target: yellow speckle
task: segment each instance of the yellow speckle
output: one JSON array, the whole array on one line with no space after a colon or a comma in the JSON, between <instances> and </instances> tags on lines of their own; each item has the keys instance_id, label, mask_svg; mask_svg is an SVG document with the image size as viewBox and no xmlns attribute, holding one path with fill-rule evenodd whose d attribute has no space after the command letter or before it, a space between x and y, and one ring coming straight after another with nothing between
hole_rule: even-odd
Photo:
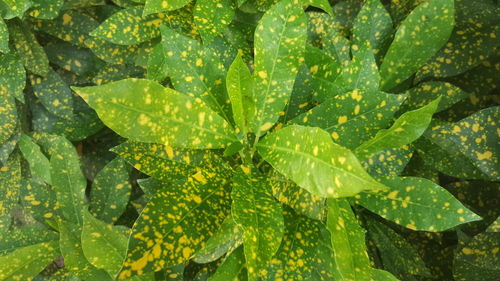
<instances>
[{"instance_id":1,"label":"yellow speckle","mask_svg":"<svg viewBox=\"0 0 500 281\"><path fill-rule=\"evenodd\" d=\"M64 15L63 13L63 24L66 25L70 23L71 23L72 19L72 18L69 14L65 13Z\"/></svg>"},{"instance_id":2,"label":"yellow speckle","mask_svg":"<svg viewBox=\"0 0 500 281\"><path fill-rule=\"evenodd\" d=\"M170 146L166 145L165 148L167 154L169 159L171 159L169 160L173 159L174 155L173 148Z\"/></svg>"},{"instance_id":3,"label":"yellow speckle","mask_svg":"<svg viewBox=\"0 0 500 281\"><path fill-rule=\"evenodd\" d=\"M140 170L142 166L142 165L138 163L134 165L134 168L138 170Z\"/></svg>"},{"instance_id":4,"label":"yellow speckle","mask_svg":"<svg viewBox=\"0 0 500 281\"><path fill-rule=\"evenodd\" d=\"M334 140L340 139L339 138L339 137L338 133L334 132L333 131L331 135Z\"/></svg>"},{"instance_id":5,"label":"yellow speckle","mask_svg":"<svg viewBox=\"0 0 500 281\"><path fill-rule=\"evenodd\" d=\"M187 76L183 79L185 79L185 81L190 82L194 79L193 78L192 76Z\"/></svg>"},{"instance_id":6,"label":"yellow speckle","mask_svg":"<svg viewBox=\"0 0 500 281\"><path fill-rule=\"evenodd\" d=\"M476 152L478 160L491 160L491 159L493 155L491 151L487 151L483 153L477 152Z\"/></svg>"},{"instance_id":7,"label":"yellow speckle","mask_svg":"<svg viewBox=\"0 0 500 281\"><path fill-rule=\"evenodd\" d=\"M263 79L266 79L267 77L267 73L264 71L259 71L258 74L259 77Z\"/></svg>"},{"instance_id":8,"label":"yellow speckle","mask_svg":"<svg viewBox=\"0 0 500 281\"><path fill-rule=\"evenodd\" d=\"M196 202L194 203L200 204L202 201L201 197L197 195L192 195L191 198Z\"/></svg>"},{"instance_id":9,"label":"yellow speckle","mask_svg":"<svg viewBox=\"0 0 500 281\"><path fill-rule=\"evenodd\" d=\"M346 123L348 119L347 116L340 116L338 119L338 123L341 124Z\"/></svg>"}]
</instances>

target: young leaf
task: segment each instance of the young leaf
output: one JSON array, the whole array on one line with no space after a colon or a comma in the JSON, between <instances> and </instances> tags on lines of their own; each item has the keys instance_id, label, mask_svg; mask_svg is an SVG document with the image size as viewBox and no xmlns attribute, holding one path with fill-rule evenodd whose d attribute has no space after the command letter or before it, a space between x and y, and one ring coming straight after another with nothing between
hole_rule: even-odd
<instances>
[{"instance_id":1,"label":"young leaf","mask_svg":"<svg viewBox=\"0 0 500 281\"><path fill-rule=\"evenodd\" d=\"M231 113L224 82L226 77L225 70L220 58L212 49L205 47L204 49L196 40L189 38L174 31L168 27L162 24L161 28L162 40L162 44L164 51L164 60L165 66L168 70L168 74L175 89L190 96L199 98L226 120L230 120Z\"/></svg>"},{"instance_id":2,"label":"young leaf","mask_svg":"<svg viewBox=\"0 0 500 281\"><path fill-rule=\"evenodd\" d=\"M253 79L246 65L239 54L238 55L227 72L226 86L231 103L234 120L237 126L245 137L249 127L253 120L253 116L255 112L255 106L253 97L254 95L254 86Z\"/></svg>"},{"instance_id":3,"label":"young leaf","mask_svg":"<svg viewBox=\"0 0 500 281\"><path fill-rule=\"evenodd\" d=\"M242 227L244 234L243 239L245 256L248 273L248 280L257 280L261 274L260 272L272 258L280 246L284 230L284 225L281 205L274 198L271 191L271 187L267 183L267 179L262 175L257 174L245 175L242 171L238 171L233 177L232 200L231 213L236 223Z\"/></svg>"},{"instance_id":4,"label":"young leaf","mask_svg":"<svg viewBox=\"0 0 500 281\"><path fill-rule=\"evenodd\" d=\"M352 50L356 53L358 49L365 45L367 41L368 41L378 62L380 61L388 47L392 38L393 27L391 17L380 0L370 0L365 2L362 8L358 14L353 24L352 33L353 31L352 39L353 43Z\"/></svg>"},{"instance_id":5,"label":"young leaf","mask_svg":"<svg viewBox=\"0 0 500 281\"><path fill-rule=\"evenodd\" d=\"M295 125L291 125L271 134L259 143L257 148L261 156L278 171L295 182L296 184L317 196L333 198L352 196L363 190L369 189L374 190L386 188L369 176L351 151L334 143L328 133L318 128L306 127Z\"/></svg>"},{"instance_id":6,"label":"young leaf","mask_svg":"<svg viewBox=\"0 0 500 281\"><path fill-rule=\"evenodd\" d=\"M410 143L414 141L422 135L431 121L432 116L436 110L441 98L440 97L423 107L416 110L410 111L403 114L398 118L390 128L381 130L371 139L362 144L355 149L355 153L358 158L365 160L367 159L373 154L387 148L396 148Z\"/></svg>"},{"instance_id":7,"label":"young leaf","mask_svg":"<svg viewBox=\"0 0 500 281\"><path fill-rule=\"evenodd\" d=\"M385 218L413 230L437 232L446 230L463 223L480 220L481 218L466 208L445 189L431 181L426 179L413 177L393 177L391 178L383 178L381 182L390 187L389 191L383 191L375 193L364 193L360 194L355 197L355 202Z\"/></svg>"},{"instance_id":8,"label":"young leaf","mask_svg":"<svg viewBox=\"0 0 500 281\"><path fill-rule=\"evenodd\" d=\"M56 258L58 254L58 246L57 241L52 241L32 245L18 249L11 253L0 257L0 280L31 280Z\"/></svg>"},{"instance_id":9,"label":"young leaf","mask_svg":"<svg viewBox=\"0 0 500 281\"><path fill-rule=\"evenodd\" d=\"M216 37L223 32L223 31L231 22L235 14L235 10L236 8L233 0L198 0L195 5L193 13L194 20L204 43L208 44Z\"/></svg>"},{"instance_id":10,"label":"young leaf","mask_svg":"<svg viewBox=\"0 0 500 281\"><path fill-rule=\"evenodd\" d=\"M148 80L131 78L99 86L79 88L72 87L94 109L105 124L122 136L138 141L165 144L181 147L198 148L219 148L224 147L236 140L229 124L209 108L199 99L192 98L177 92L169 88L165 88L156 82Z\"/></svg>"},{"instance_id":11,"label":"young leaf","mask_svg":"<svg viewBox=\"0 0 500 281\"><path fill-rule=\"evenodd\" d=\"M48 158L42 153L39 146L28 136L23 134L20 138L19 143L19 147L24 157L28 162L30 166L30 170L32 174L38 177L47 183L52 184L51 176L49 166L50 168L50 163Z\"/></svg>"},{"instance_id":12,"label":"young leaf","mask_svg":"<svg viewBox=\"0 0 500 281\"><path fill-rule=\"evenodd\" d=\"M349 149L354 149L375 135L379 130L388 126L394 114L405 99L405 95L398 95L388 94L377 91L356 90L336 96L327 100L291 121L292 123L310 126L316 126L321 128L330 133L334 141ZM351 137L355 134L356 138Z\"/></svg>"},{"instance_id":13,"label":"young leaf","mask_svg":"<svg viewBox=\"0 0 500 281\"><path fill-rule=\"evenodd\" d=\"M79 157L72 143L63 137L59 136L54 136L52 145L53 151L51 154L50 163L50 171L53 187L56 192L58 204L65 218L71 222L81 225L81 210L85 203L85 191L87 184L86 180L81 171Z\"/></svg>"},{"instance_id":14,"label":"young leaf","mask_svg":"<svg viewBox=\"0 0 500 281\"><path fill-rule=\"evenodd\" d=\"M228 208L230 202L227 178L222 176L225 171L218 166L212 169L200 170L189 177L185 183L169 185L157 192L144 209L134 225L129 243L128 254L119 277L124 279L133 275L140 275L148 271L155 271L187 261L197 250L201 248L208 237L212 236L222 223L225 217L229 212Z\"/></svg>"},{"instance_id":15,"label":"young leaf","mask_svg":"<svg viewBox=\"0 0 500 281\"><path fill-rule=\"evenodd\" d=\"M331 235L331 243L334 255L335 265L334 275L336 280L346 281L350 280L363 281L370 281L370 264L365 243L365 230L359 224L356 217L349 204L345 199L327 199L328 210L327 221L327 227Z\"/></svg>"},{"instance_id":16,"label":"young leaf","mask_svg":"<svg viewBox=\"0 0 500 281\"><path fill-rule=\"evenodd\" d=\"M381 87L384 90L390 90L408 78L429 60L447 41L450 35L454 25L454 0L430 0L424 2L414 9L411 13L401 24L398 29L380 68L380 73L382 78Z\"/></svg>"},{"instance_id":17,"label":"young leaf","mask_svg":"<svg viewBox=\"0 0 500 281\"><path fill-rule=\"evenodd\" d=\"M118 229L95 218L86 209L82 210L83 218L82 238L81 242L83 253L89 262L96 267L106 270L113 278L117 275L121 268L126 255L127 247L127 237Z\"/></svg>"},{"instance_id":18,"label":"young leaf","mask_svg":"<svg viewBox=\"0 0 500 281\"><path fill-rule=\"evenodd\" d=\"M107 164L97 175L94 179L90 196L90 211L95 217L108 223L112 223L116 221L124 211L128 202L132 188L129 178L129 169L123 160L116 158Z\"/></svg>"},{"instance_id":19,"label":"young leaf","mask_svg":"<svg viewBox=\"0 0 500 281\"><path fill-rule=\"evenodd\" d=\"M260 136L273 126L279 117L279 112L283 110L290 96L297 73L304 56L306 37L306 18L301 6L291 0L282 0L268 10L259 22L255 32L255 70L253 75L255 83L255 93L254 97L256 109L253 130L257 136Z\"/></svg>"}]
</instances>

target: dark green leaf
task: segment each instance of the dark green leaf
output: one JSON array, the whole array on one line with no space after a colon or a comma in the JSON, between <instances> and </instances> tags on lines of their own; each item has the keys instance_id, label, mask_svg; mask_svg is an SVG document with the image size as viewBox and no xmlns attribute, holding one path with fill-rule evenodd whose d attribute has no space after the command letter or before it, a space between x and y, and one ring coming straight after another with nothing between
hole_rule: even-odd
<instances>
[{"instance_id":1,"label":"dark green leaf","mask_svg":"<svg viewBox=\"0 0 500 281\"><path fill-rule=\"evenodd\" d=\"M20 248L9 254L0 257L0 280L31 280L58 256L58 246L57 241L52 241L50 242L46 242Z\"/></svg>"},{"instance_id":2,"label":"dark green leaf","mask_svg":"<svg viewBox=\"0 0 500 281\"><path fill-rule=\"evenodd\" d=\"M23 89L25 88L26 80L26 75L25 70L21 62L14 55L6 54L4 55L0 54L0 94L6 96L4 95L9 95L15 97L18 101L24 102L24 96Z\"/></svg>"},{"instance_id":3,"label":"dark green leaf","mask_svg":"<svg viewBox=\"0 0 500 281\"><path fill-rule=\"evenodd\" d=\"M233 18L235 13L235 5L233 0L197 0L194 9L193 16L197 26L199 28L199 32L205 44L209 43L225 29L229 25Z\"/></svg>"},{"instance_id":4,"label":"dark green leaf","mask_svg":"<svg viewBox=\"0 0 500 281\"><path fill-rule=\"evenodd\" d=\"M36 176L43 180L48 184L52 184L51 176L49 166L50 168L50 163L48 158L42 153L39 146L28 136L23 134L19 141L19 147L25 159L28 161L32 175Z\"/></svg>"}]
</instances>

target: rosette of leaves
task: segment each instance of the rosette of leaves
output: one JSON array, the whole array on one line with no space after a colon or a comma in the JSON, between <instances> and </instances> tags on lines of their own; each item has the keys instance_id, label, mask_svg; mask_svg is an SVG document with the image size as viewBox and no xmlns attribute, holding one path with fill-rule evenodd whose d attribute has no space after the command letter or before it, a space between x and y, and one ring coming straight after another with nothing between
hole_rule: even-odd
<instances>
[{"instance_id":1,"label":"rosette of leaves","mask_svg":"<svg viewBox=\"0 0 500 281\"><path fill-rule=\"evenodd\" d=\"M0 0L0 136L2 164L0 171L0 280L384 280L459 279L495 280L498 257L494 245L499 212L494 209L498 177L498 107L495 99L498 37L493 0L481 3L447 0L411 1L336 1L334 6L323 0L255 0L244 1L204 0L191 1L129 0L98 1ZM103 128L103 123L121 137Z\"/></svg>"}]
</instances>

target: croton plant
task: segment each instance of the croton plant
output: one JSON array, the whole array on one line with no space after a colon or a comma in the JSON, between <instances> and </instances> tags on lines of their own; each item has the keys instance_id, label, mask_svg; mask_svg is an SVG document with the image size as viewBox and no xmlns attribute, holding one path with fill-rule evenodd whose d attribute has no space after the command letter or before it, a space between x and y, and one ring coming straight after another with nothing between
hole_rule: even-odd
<instances>
[{"instance_id":1,"label":"croton plant","mask_svg":"<svg viewBox=\"0 0 500 281\"><path fill-rule=\"evenodd\" d=\"M492 0L84 0L0 0L0 280L132 281L179 280L319 281L464 280L496 281L500 275L499 229L500 131L499 83L500 6Z\"/></svg>"}]
</instances>

